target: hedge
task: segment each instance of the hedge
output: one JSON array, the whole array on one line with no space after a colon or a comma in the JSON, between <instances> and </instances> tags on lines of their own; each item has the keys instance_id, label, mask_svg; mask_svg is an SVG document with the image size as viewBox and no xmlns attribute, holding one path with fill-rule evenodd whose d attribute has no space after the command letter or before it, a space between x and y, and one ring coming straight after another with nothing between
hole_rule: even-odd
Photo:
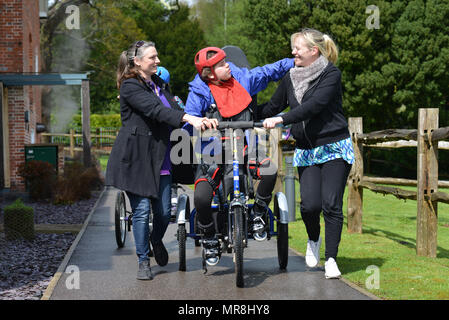
<instances>
[{"instance_id":1,"label":"hedge","mask_svg":"<svg viewBox=\"0 0 449 320\"><path fill-rule=\"evenodd\" d=\"M90 126L93 127L114 127L118 128L121 127L121 121L120 114L91 114L90 117ZM75 115L70 126L72 128L82 127L81 115Z\"/></svg>"}]
</instances>

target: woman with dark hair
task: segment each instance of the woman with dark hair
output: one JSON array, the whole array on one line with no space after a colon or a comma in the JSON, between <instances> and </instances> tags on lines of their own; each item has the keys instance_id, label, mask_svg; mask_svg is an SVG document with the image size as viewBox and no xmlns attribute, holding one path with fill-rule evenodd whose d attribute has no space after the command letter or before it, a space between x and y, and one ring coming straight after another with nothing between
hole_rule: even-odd
<instances>
[{"instance_id":1,"label":"woman with dark hair","mask_svg":"<svg viewBox=\"0 0 449 320\"><path fill-rule=\"evenodd\" d=\"M154 42L138 41L121 54L117 72L117 86L120 91L120 105L122 126L117 137L108 162L106 176L106 185L110 185L125 191L130 201L133 217L133 232L139 264L137 279L144 280L152 280L152 275L149 260L149 215L151 206L153 213L153 231L151 235L151 243L153 247L156 262L163 267L168 261L168 253L162 242L163 237L169 223L171 207L170 185L178 177L172 177L172 165L170 159L170 133L173 128L180 128L187 122L199 130L209 128L216 128L217 121L188 115L180 108L164 82L156 74L160 62Z\"/></svg>"},{"instance_id":2,"label":"woman with dark hair","mask_svg":"<svg viewBox=\"0 0 449 320\"><path fill-rule=\"evenodd\" d=\"M292 53L295 59L295 66L283 79L269 103L264 106L262 113L264 117L272 117L264 120L264 127L273 128L277 123L292 124L292 134L296 141L293 165L298 167L300 182L301 206L301 215L306 227L308 238L305 261L309 267L315 267L320 262L320 214L323 210L325 225L325 278L339 278L341 274L336 262L343 224L343 216L342 209L345 184L354 159L354 154L347 123L342 106L341 71L335 66L338 56L338 50L333 40L327 35L313 29L305 29L291 36ZM290 105L290 111L278 117L273 117L284 109Z\"/></svg>"}]
</instances>

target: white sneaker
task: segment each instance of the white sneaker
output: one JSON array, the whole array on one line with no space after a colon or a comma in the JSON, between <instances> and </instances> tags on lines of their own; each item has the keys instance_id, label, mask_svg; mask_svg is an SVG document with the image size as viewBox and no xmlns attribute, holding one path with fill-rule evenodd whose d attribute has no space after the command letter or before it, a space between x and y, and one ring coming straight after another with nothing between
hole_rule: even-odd
<instances>
[{"instance_id":1,"label":"white sneaker","mask_svg":"<svg viewBox=\"0 0 449 320\"><path fill-rule=\"evenodd\" d=\"M308 267L316 267L318 264L320 260L320 248L322 240L320 236L317 242L311 241L313 240L308 240L306 253L305 260Z\"/></svg>"},{"instance_id":2,"label":"white sneaker","mask_svg":"<svg viewBox=\"0 0 449 320\"><path fill-rule=\"evenodd\" d=\"M338 268L336 261L332 258L329 258L325 263L325 278L328 279L337 279L341 277L341 273L339 269Z\"/></svg>"}]
</instances>

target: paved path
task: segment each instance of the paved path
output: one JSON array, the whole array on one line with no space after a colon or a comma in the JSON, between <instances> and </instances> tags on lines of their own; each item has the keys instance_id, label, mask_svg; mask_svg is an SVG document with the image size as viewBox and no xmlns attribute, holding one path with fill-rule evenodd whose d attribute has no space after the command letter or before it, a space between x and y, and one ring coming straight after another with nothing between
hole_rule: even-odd
<instances>
[{"instance_id":1,"label":"paved path","mask_svg":"<svg viewBox=\"0 0 449 320\"><path fill-rule=\"evenodd\" d=\"M55 300L66 299L121 299L139 300L143 299L196 300L222 299L247 300L346 299L372 299L341 280L325 280L323 267L310 269L305 266L304 258L290 249L287 272L281 272L278 267L276 243L276 238L263 242L250 241L249 246L245 251L244 263L245 273L245 288L236 288L235 283L234 267L231 254L224 254L219 264L214 267L209 267L207 275L203 274L201 259L201 247L195 247L192 239L187 239L187 272L178 272L178 250L176 238L176 224L170 224L164 239L169 255L169 264L160 268L152 257L151 264L154 276L152 281L136 281L137 261L132 233L128 233L124 248L118 249L115 242L114 225L114 205L116 189L107 188L99 200L86 228L70 257L65 260L67 267L63 265L59 280L46 292L48 297ZM76 283L76 274L66 272L73 270L73 266L79 269L79 289L73 287Z\"/></svg>"}]
</instances>

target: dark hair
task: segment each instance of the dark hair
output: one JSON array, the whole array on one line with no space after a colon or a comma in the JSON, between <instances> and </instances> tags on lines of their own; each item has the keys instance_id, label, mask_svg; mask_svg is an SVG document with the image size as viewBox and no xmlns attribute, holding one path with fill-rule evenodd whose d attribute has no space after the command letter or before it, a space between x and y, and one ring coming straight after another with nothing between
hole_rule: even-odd
<instances>
[{"instance_id":1,"label":"dark hair","mask_svg":"<svg viewBox=\"0 0 449 320\"><path fill-rule=\"evenodd\" d=\"M150 41L138 41L128 47L128 50L122 52L119 58L117 70L117 81L116 79L117 88L120 89L121 83L126 79L133 78L137 78L139 74L136 67L134 63L134 57L142 58L145 51L148 47L155 47L155 43Z\"/></svg>"}]
</instances>

